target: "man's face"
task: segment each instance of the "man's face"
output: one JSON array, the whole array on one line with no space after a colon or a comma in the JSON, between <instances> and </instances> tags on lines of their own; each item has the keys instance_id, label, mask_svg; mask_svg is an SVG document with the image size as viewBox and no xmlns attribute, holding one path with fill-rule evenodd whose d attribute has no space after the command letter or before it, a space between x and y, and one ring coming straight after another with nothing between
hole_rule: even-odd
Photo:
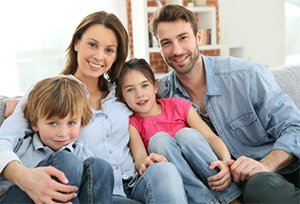
<instances>
[{"instance_id":1,"label":"man's face","mask_svg":"<svg viewBox=\"0 0 300 204\"><path fill-rule=\"evenodd\" d=\"M199 57L200 53L198 47L200 44L201 36L199 30L195 38L191 24L186 22L182 20L171 22L162 22L158 24L157 30L157 34L156 36L161 50L161 54L165 62L176 71L177 74L181 74L183 75L189 72L193 68Z\"/></svg>"}]
</instances>

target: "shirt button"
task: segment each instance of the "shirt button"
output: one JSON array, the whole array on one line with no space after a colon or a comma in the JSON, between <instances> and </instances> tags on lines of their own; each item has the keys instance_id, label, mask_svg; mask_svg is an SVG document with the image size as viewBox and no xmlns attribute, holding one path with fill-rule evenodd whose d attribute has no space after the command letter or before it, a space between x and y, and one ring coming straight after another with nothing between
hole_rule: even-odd
<instances>
[{"instance_id":1,"label":"shirt button","mask_svg":"<svg viewBox=\"0 0 300 204\"><path fill-rule=\"evenodd\" d=\"M110 149L109 154L112 154L112 150L111 151Z\"/></svg>"},{"instance_id":2,"label":"shirt button","mask_svg":"<svg viewBox=\"0 0 300 204\"><path fill-rule=\"evenodd\" d=\"M108 116L105 116L105 119L108 119Z\"/></svg>"},{"instance_id":3,"label":"shirt button","mask_svg":"<svg viewBox=\"0 0 300 204\"><path fill-rule=\"evenodd\" d=\"M108 135L107 133L106 138L109 138L109 134Z\"/></svg>"}]
</instances>

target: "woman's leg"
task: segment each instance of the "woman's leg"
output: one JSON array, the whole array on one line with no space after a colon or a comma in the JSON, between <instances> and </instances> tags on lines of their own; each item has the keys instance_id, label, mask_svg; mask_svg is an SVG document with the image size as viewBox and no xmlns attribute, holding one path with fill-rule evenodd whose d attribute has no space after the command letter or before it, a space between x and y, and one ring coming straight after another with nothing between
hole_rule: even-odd
<instances>
[{"instance_id":1,"label":"woman's leg","mask_svg":"<svg viewBox=\"0 0 300 204\"><path fill-rule=\"evenodd\" d=\"M99 158L94 157L90 157L84 161L84 170L82 179L82 183L80 187L79 195L80 203L103 203L107 204L112 203L112 196L114 181L113 170L110 164L106 161Z\"/></svg>"},{"instance_id":2,"label":"woman's leg","mask_svg":"<svg viewBox=\"0 0 300 204\"><path fill-rule=\"evenodd\" d=\"M132 190L131 197L135 200L148 204L160 204L165 203L163 204L171 203L169 204L179 203L183 204L187 203L187 201L181 177L174 164L162 162L164 163L156 163L147 168L143 175L138 178Z\"/></svg>"},{"instance_id":3,"label":"woman's leg","mask_svg":"<svg viewBox=\"0 0 300 204\"><path fill-rule=\"evenodd\" d=\"M216 191L211 189L207 181L207 178L216 174L219 172L219 169L210 170L209 167L212 161L219 160L203 136L197 130L190 128L184 128L176 133L175 139L180 147L183 156L191 168L194 173L196 174L197 178L201 179L204 184L210 189L210 191L214 196L218 200L222 203L228 203L239 197L241 194L241 190L237 186L237 184L233 182L229 187L221 191Z\"/></svg>"},{"instance_id":4,"label":"woman's leg","mask_svg":"<svg viewBox=\"0 0 300 204\"><path fill-rule=\"evenodd\" d=\"M282 176L276 173L268 172L262 172L256 174L249 179L245 184L243 188L243 203L257 203L261 204L274 203L279 203L300 204L300 190L293 184L289 182Z\"/></svg>"},{"instance_id":5,"label":"woman's leg","mask_svg":"<svg viewBox=\"0 0 300 204\"><path fill-rule=\"evenodd\" d=\"M169 135L163 132L159 132L154 135L150 140L148 148L149 152L152 152L163 155L167 158L169 162L173 163L177 168L182 177L186 194L188 199L188 203L216 203L218 202L208 188L203 183L195 174L183 156L181 151L182 151L176 140ZM185 136L188 137L188 135Z\"/></svg>"}]
</instances>

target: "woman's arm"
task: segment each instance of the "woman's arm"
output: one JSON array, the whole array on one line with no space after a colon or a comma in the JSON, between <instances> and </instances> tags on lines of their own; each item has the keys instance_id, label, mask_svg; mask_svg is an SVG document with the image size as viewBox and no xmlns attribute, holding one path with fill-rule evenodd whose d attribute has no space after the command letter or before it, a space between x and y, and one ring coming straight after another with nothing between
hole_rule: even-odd
<instances>
[{"instance_id":1,"label":"woman's arm","mask_svg":"<svg viewBox=\"0 0 300 204\"><path fill-rule=\"evenodd\" d=\"M12 116L12 114L20 100L21 99L9 99L6 101L5 116L7 119L11 114Z\"/></svg>"}]
</instances>

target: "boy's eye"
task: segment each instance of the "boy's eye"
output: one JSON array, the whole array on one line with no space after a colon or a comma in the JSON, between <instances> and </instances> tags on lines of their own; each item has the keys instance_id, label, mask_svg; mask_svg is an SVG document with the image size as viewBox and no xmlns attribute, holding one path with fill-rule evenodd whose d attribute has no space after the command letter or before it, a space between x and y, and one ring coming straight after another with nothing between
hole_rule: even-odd
<instances>
[{"instance_id":1,"label":"boy's eye","mask_svg":"<svg viewBox=\"0 0 300 204\"><path fill-rule=\"evenodd\" d=\"M73 126L77 123L73 121L71 121L67 123L69 124L67 125Z\"/></svg>"},{"instance_id":2,"label":"boy's eye","mask_svg":"<svg viewBox=\"0 0 300 204\"><path fill-rule=\"evenodd\" d=\"M56 126L58 124L55 122L49 122L48 124L51 126Z\"/></svg>"}]
</instances>

